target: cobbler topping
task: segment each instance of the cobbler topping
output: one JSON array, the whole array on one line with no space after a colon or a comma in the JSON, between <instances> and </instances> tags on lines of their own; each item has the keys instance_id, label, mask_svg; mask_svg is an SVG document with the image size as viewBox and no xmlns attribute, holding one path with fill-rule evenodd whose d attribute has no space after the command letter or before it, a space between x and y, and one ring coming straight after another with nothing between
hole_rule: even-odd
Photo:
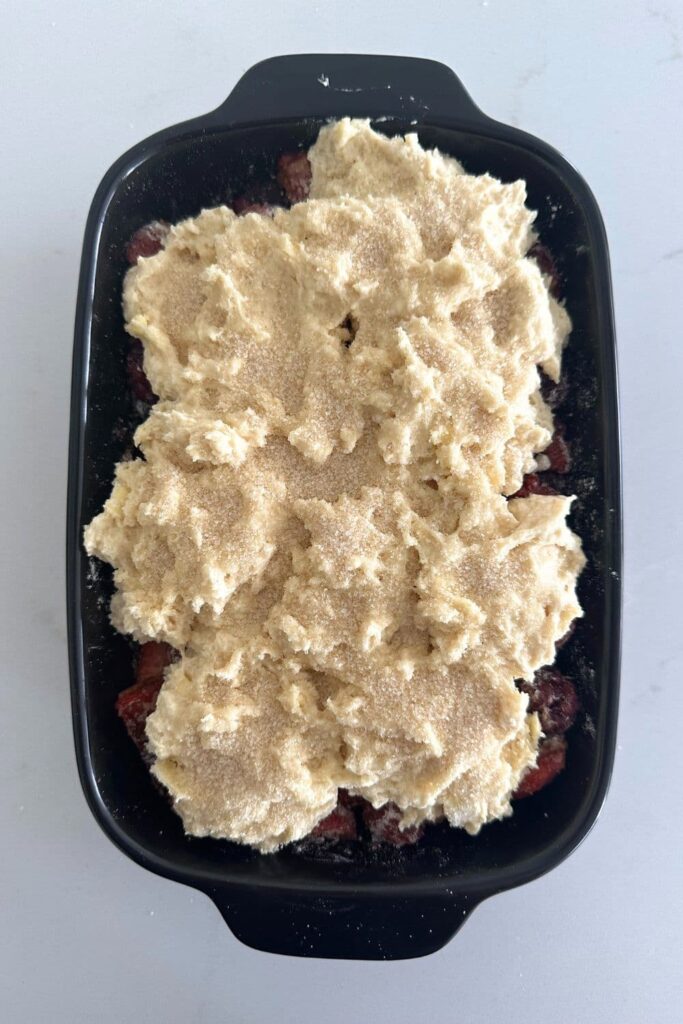
<instances>
[{"instance_id":1,"label":"cobbler topping","mask_svg":"<svg viewBox=\"0 0 683 1024\"><path fill-rule=\"evenodd\" d=\"M139 640L166 641L182 654L168 670L146 730L155 774L167 787L189 833L227 837L268 851L319 828L351 826L337 804L339 786L373 804L364 825L381 842L383 831L416 837L421 822L443 818L474 833L483 823L510 813L510 797L535 764L541 725L515 683L555 660L555 645L579 613L574 584L584 562L579 540L565 524L572 499L527 486L553 436L552 414L541 396L538 365L555 381L570 323L528 250L533 238L523 184L467 175L455 160L421 148L415 136L387 140L362 121L345 120L324 128L311 151L280 162L281 185L296 205L268 216L239 215L221 206L171 228L162 252L138 259L125 280L124 307L128 331L144 344L144 369L159 400L134 436L145 457L118 465L112 496L84 534L87 549L115 566L114 625Z\"/></svg>"}]
</instances>

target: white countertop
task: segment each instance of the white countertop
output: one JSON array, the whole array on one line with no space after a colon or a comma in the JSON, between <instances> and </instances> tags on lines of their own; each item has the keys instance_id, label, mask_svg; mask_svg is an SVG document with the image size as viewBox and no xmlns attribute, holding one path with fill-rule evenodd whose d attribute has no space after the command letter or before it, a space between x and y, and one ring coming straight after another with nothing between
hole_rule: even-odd
<instances>
[{"instance_id":1,"label":"white countertop","mask_svg":"<svg viewBox=\"0 0 683 1024\"><path fill-rule=\"evenodd\" d=\"M13 5L0 39L3 84L0 282L3 319L1 545L3 667L0 757L3 908L0 923L0 1018L9 1024L111 1022L347 1023L361 1019L387 1024L421 1021L671 1024L682 1020L682 821L680 797L683 645L681 421L683 249L683 11L671 0L598 4L591 0L364 2L214 3L131 0L94 4L72 2ZM591 184L604 214L612 253L622 393L626 532L623 687L618 755L611 790L599 823L580 849L548 877L485 902L446 949L424 960L388 964L297 960L256 953L236 942L207 898L137 868L110 844L89 814L76 777L69 708L63 579L68 399L75 290L83 225L92 194L105 169L124 149L153 131L217 105L247 66L274 53L337 50L427 55L451 65L484 111L541 136L565 154Z\"/></svg>"}]
</instances>

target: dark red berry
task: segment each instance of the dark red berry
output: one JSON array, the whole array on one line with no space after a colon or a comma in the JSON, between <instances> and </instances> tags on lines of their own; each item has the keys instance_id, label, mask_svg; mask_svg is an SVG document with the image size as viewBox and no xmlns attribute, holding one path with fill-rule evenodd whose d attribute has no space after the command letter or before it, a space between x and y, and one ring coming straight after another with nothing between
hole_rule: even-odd
<instances>
[{"instance_id":1,"label":"dark red berry","mask_svg":"<svg viewBox=\"0 0 683 1024\"><path fill-rule=\"evenodd\" d=\"M235 213L241 216L251 212L269 216L273 216L277 207L269 203L253 201L245 196L240 196L233 201L232 207Z\"/></svg>"},{"instance_id":2,"label":"dark red berry","mask_svg":"<svg viewBox=\"0 0 683 1024\"><path fill-rule=\"evenodd\" d=\"M135 399L152 405L158 400L152 389L151 385L144 371L143 364L143 345L136 339L132 339L126 359L126 365L130 389Z\"/></svg>"},{"instance_id":3,"label":"dark red berry","mask_svg":"<svg viewBox=\"0 0 683 1024\"><path fill-rule=\"evenodd\" d=\"M532 683L522 682L519 688L529 695L529 712L537 712L544 735L549 736L566 732L574 722L580 707L580 702L573 682L554 668L542 668L536 672Z\"/></svg>"},{"instance_id":4,"label":"dark red berry","mask_svg":"<svg viewBox=\"0 0 683 1024\"><path fill-rule=\"evenodd\" d=\"M162 680L152 680L144 683L138 682L119 693L116 703L116 710L123 722L130 737L143 756L147 756L145 726L147 718L155 709L158 695L162 684Z\"/></svg>"},{"instance_id":5,"label":"dark red berry","mask_svg":"<svg viewBox=\"0 0 683 1024\"><path fill-rule=\"evenodd\" d=\"M138 654L136 681L140 683L146 683L152 681L163 681L165 668L178 659L177 651L167 643L151 641L141 645Z\"/></svg>"},{"instance_id":6,"label":"dark red berry","mask_svg":"<svg viewBox=\"0 0 683 1024\"><path fill-rule=\"evenodd\" d=\"M150 759L147 749L145 727L147 718L155 709L159 692L163 683L165 668L177 658L177 652L165 643L149 642L142 645L139 649L135 683L119 693L116 702L116 709L133 741L148 763Z\"/></svg>"},{"instance_id":7,"label":"dark red berry","mask_svg":"<svg viewBox=\"0 0 683 1024\"><path fill-rule=\"evenodd\" d=\"M355 815L350 808L340 803L324 818L320 821L310 833L311 837L339 840L352 840L357 838L357 827Z\"/></svg>"},{"instance_id":8,"label":"dark red berry","mask_svg":"<svg viewBox=\"0 0 683 1024\"><path fill-rule=\"evenodd\" d=\"M513 799L518 799L532 795L538 792L551 782L565 768L567 743L562 736L554 736L541 742L539 749L536 765L526 772L513 795Z\"/></svg>"},{"instance_id":9,"label":"dark red berry","mask_svg":"<svg viewBox=\"0 0 683 1024\"><path fill-rule=\"evenodd\" d=\"M563 474L568 472L571 466L571 461L570 450L561 430L557 428L550 443L543 453L548 459L550 463L549 469L557 473Z\"/></svg>"},{"instance_id":10,"label":"dark red berry","mask_svg":"<svg viewBox=\"0 0 683 1024\"><path fill-rule=\"evenodd\" d=\"M393 803L388 803L379 808L375 808L368 803L363 809L363 819L373 844L385 843L395 846L411 845L417 843L423 835L424 829L422 825L408 827L402 830L399 825L401 818L401 813L398 807Z\"/></svg>"},{"instance_id":11,"label":"dark red berry","mask_svg":"<svg viewBox=\"0 0 683 1024\"><path fill-rule=\"evenodd\" d=\"M519 490L509 497L514 498L525 498L531 495L544 495L555 496L559 493L553 487L541 480L537 473L529 473L524 476L522 484Z\"/></svg>"},{"instance_id":12,"label":"dark red berry","mask_svg":"<svg viewBox=\"0 0 683 1024\"><path fill-rule=\"evenodd\" d=\"M278 160L277 167L277 180L291 204L305 200L309 194L312 173L310 163L305 152L283 153Z\"/></svg>"},{"instance_id":13,"label":"dark red berry","mask_svg":"<svg viewBox=\"0 0 683 1024\"><path fill-rule=\"evenodd\" d=\"M362 796L350 794L346 789L342 788L338 790L338 797L339 803L345 807L354 808L362 807L368 805L368 802Z\"/></svg>"},{"instance_id":14,"label":"dark red berry","mask_svg":"<svg viewBox=\"0 0 683 1024\"><path fill-rule=\"evenodd\" d=\"M536 262L542 274L549 278L549 289L552 295L557 299L561 298L562 290L562 281L553 256L549 249L539 241L537 240L528 251L528 256L532 257Z\"/></svg>"},{"instance_id":15,"label":"dark red berry","mask_svg":"<svg viewBox=\"0 0 683 1024\"><path fill-rule=\"evenodd\" d=\"M146 258L156 255L164 246L169 230L169 224L164 221L152 221L137 230L131 237L126 246L126 257L129 264L135 265L140 257Z\"/></svg>"}]
</instances>

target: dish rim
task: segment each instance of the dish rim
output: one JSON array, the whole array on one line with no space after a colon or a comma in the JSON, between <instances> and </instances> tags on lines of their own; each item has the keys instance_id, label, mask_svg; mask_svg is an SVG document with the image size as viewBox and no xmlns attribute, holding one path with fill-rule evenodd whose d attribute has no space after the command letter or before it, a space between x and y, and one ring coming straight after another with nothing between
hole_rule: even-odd
<instances>
[{"instance_id":1,"label":"dish rim","mask_svg":"<svg viewBox=\"0 0 683 1024\"><path fill-rule=\"evenodd\" d=\"M88 723L85 711L86 680L81 622L82 615L79 564L87 405L86 392L91 351L91 329L101 230L111 202L127 176L147 161L163 153L165 147L195 136L198 141L210 134L323 120L332 115L300 112L267 117L258 106L252 117L241 120L237 112L250 80L266 81L287 60L308 65L351 67L354 60L427 66L443 80L445 71L459 94L459 106L451 96L452 117L437 109L419 118L415 127L445 128L513 144L545 162L571 189L584 212L595 252L596 297L600 320L599 342L603 361L603 377L611 386L604 388L607 458L604 500L614 509L612 534L605 539L610 556L604 572L611 575L606 593L610 656L605 679L607 703L594 778L571 824L545 848L516 864L468 876L444 875L438 888L433 878L407 877L365 882L311 878L306 889L320 894L382 897L436 894L448 885L464 896L481 898L525 883L553 869L581 843L596 821L609 787L615 751L619 684L622 546L617 367L607 241L601 215L590 189L570 164L548 144L516 128L498 123L478 110L447 66L423 59L324 54L271 58L252 67L217 110L159 131L130 148L112 164L96 190L86 222L78 290L72 378L67 515L67 602L73 725L79 775L91 811L108 837L133 860L158 874L205 890L258 888L262 892L299 890L299 884L285 878L226 879L215 864L189 869L134 840L116 820L100 793L90 752ZM403 111L371 117L403 121L409 111Z\"/></svg>"}]
</instances>

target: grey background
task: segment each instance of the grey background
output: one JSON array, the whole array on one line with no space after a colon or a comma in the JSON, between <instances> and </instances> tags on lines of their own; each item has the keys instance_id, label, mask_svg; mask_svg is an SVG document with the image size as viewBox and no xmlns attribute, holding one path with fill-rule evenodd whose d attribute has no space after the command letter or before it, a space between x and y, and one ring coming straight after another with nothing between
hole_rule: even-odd
<instances>
[{"instance_id":1,"label":"grey background","mask_svg":"<svg viewBox=\"0 0 683 1024\"><path fill-rule=\"evenodd\" d=\"M1 36L2 113L0 289L2 293L1 456L2 682L0 686L0 825L1 829L0 1020L10 1022L314 1022L507 1021L676 1022L681 1020L681 746L683 630L681 623L681 295L683 283L682 155L683 13L673 0L604 4L580 0L448 2L319 2L179 3L120 0L114 3L4 3ZM152 131L216 106L249 64L278 52L338 50L428 55L452 65L485 111L548 139L572 161L593 187L604 214L612 251L622 390L627 555L623 692L617 762L608 802L594 831L574 856L549 876L483 904L451 945L426 960L389 964L301 961L256 953L236 943L207 898L149 874L124 858L102 835L86 807L76 776L69 715L63 587L64 515L71 335L80 244L87 208L102 173L123 150Z\"/></svg>"}]
</instances>

